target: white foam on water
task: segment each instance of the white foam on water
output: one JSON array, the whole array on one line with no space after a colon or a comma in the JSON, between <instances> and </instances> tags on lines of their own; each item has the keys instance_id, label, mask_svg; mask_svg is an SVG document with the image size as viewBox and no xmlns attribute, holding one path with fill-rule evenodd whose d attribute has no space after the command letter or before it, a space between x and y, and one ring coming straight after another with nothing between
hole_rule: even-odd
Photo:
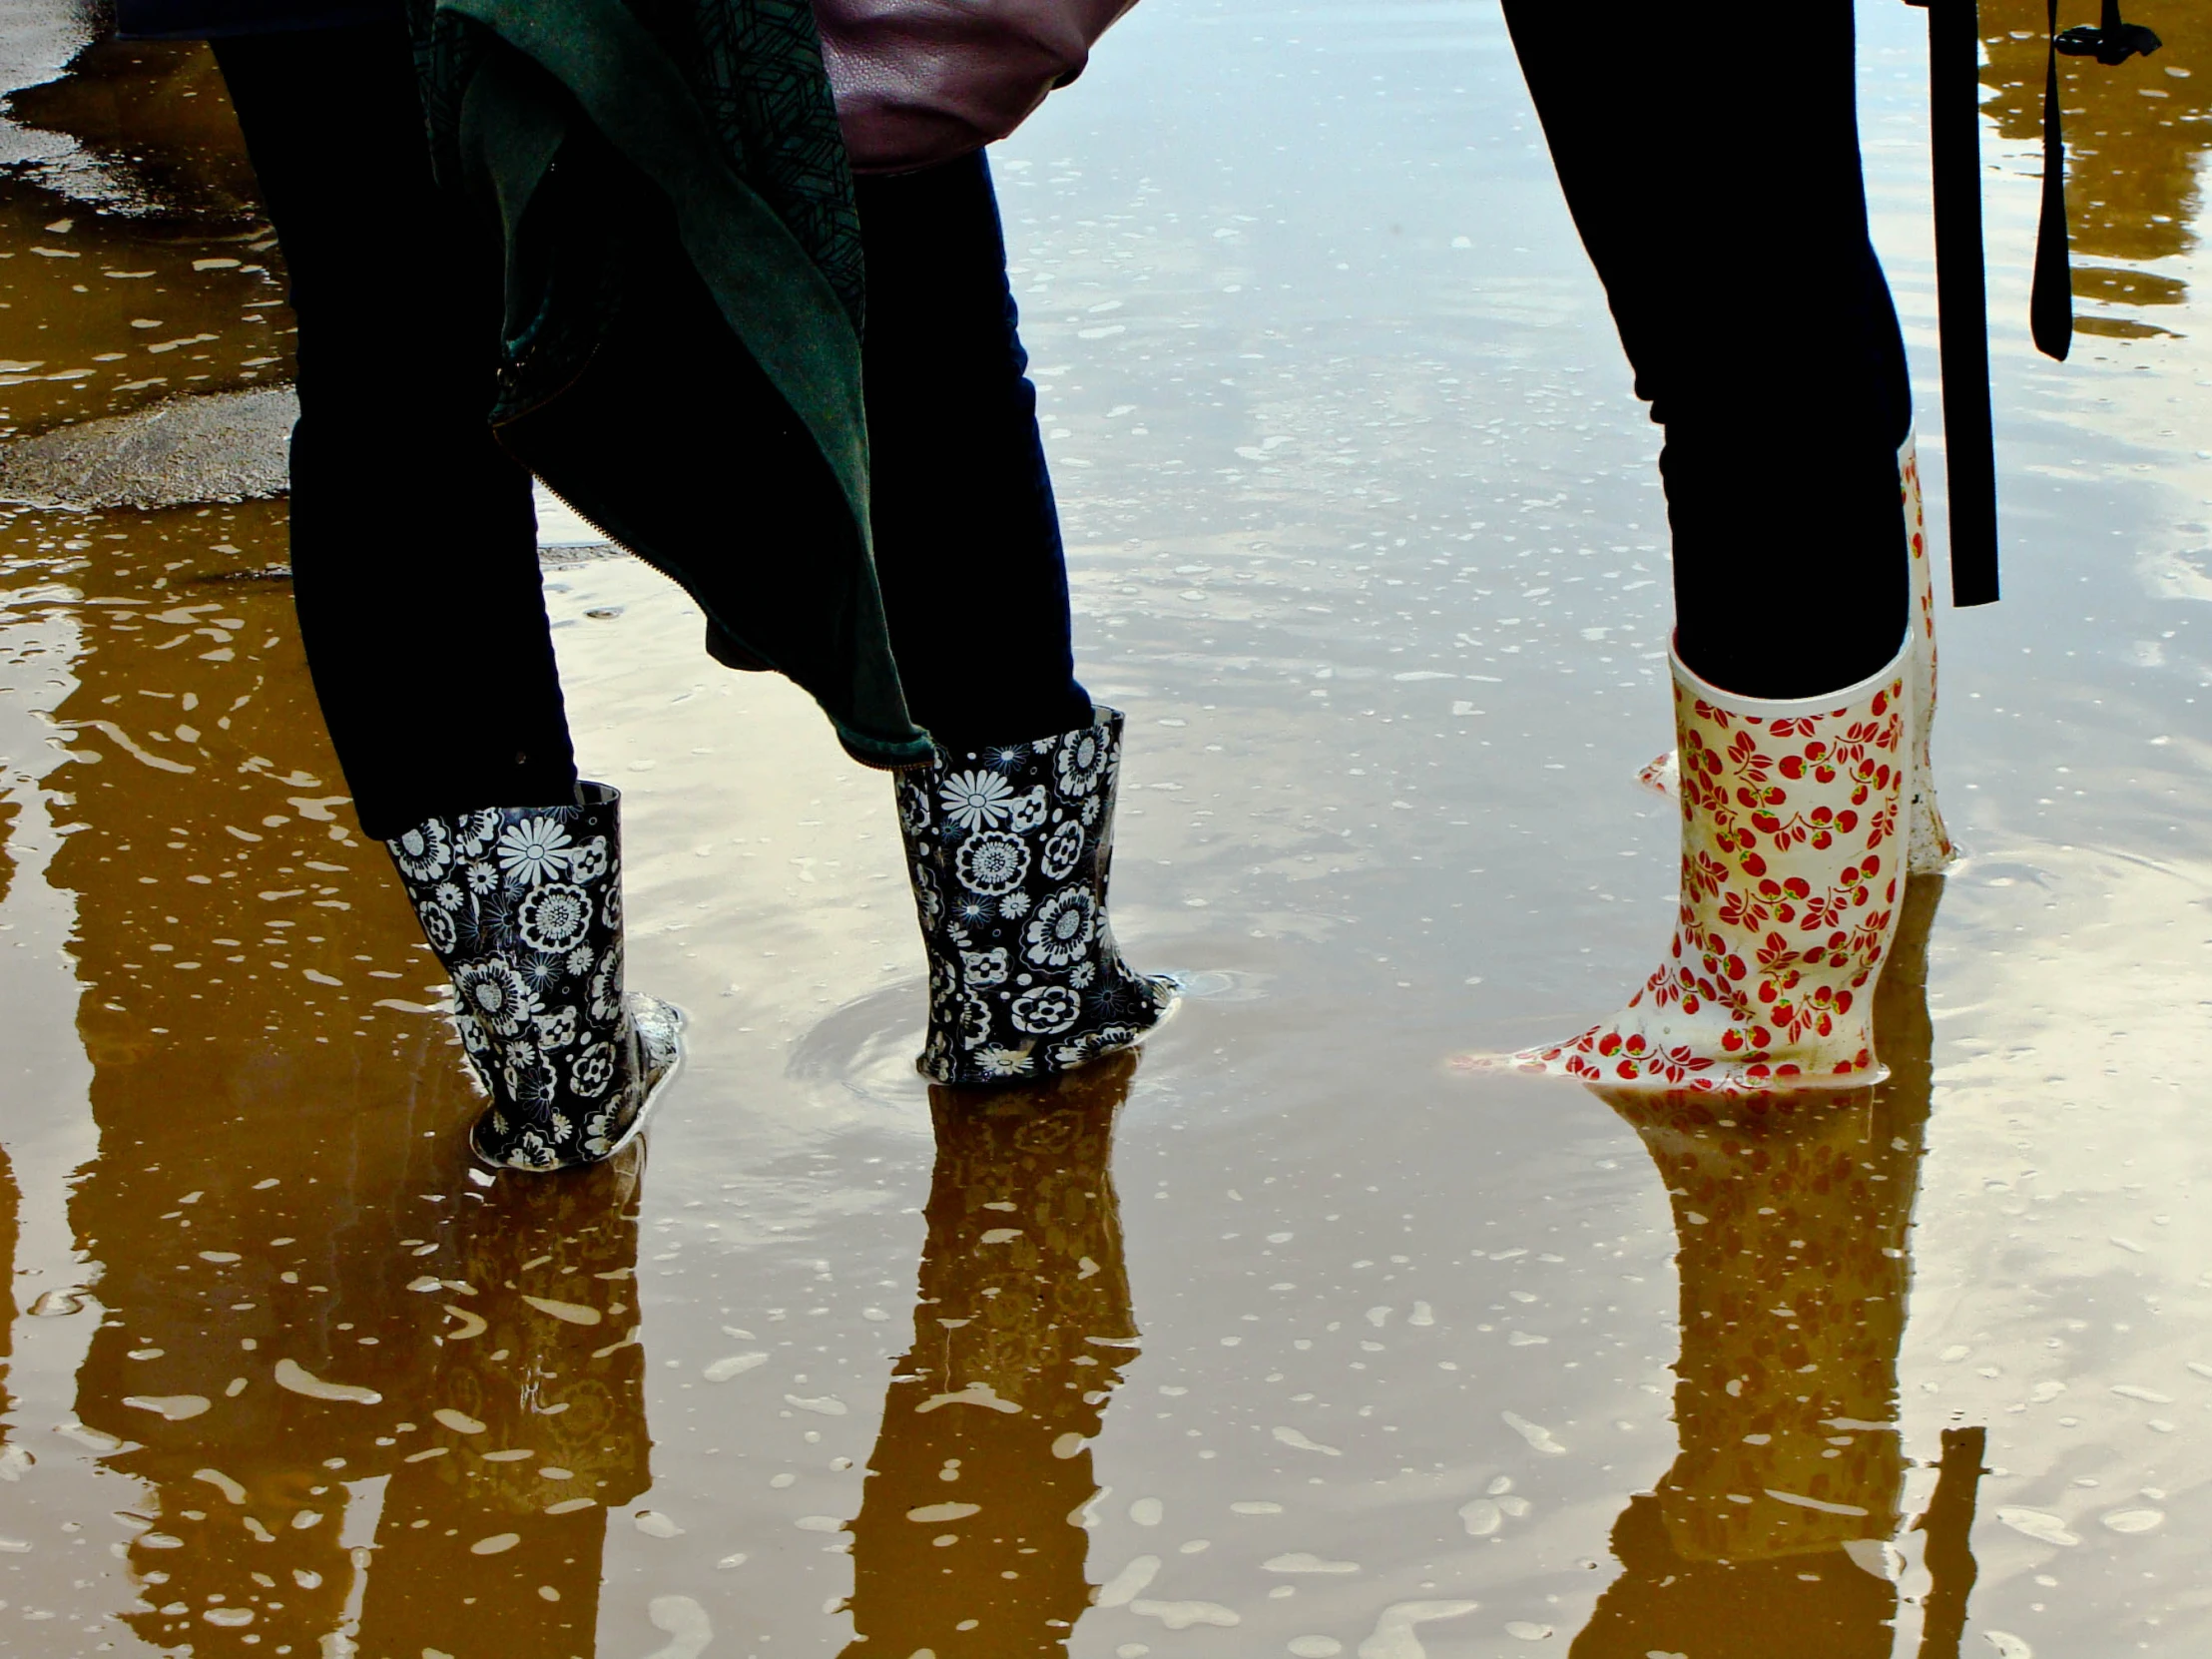
<instances>
[{"instance_id":1,"label":"white foam on water","mask_svg":"<svg viewBox=\"0 0 2212 1659\"><path fill-rule=\"evenodd\" d=\"M713 1638L713 1628L707 1612L697 1600L685 1595L672 1594L654 1597L649 1604L648 1617L652 1625L670 1636L670 1641L646 1659L696 1659Z\"/></svg>"},{"instance_id":2,"label":"white foam on water","mask_svg":"<svg viewBox=\"0 0 2212 1659\"><path fill-rule=\"evenodd\" d=\"M1904 1556L1895 1544L1885 1539L1856 1538L1843 1541L1842 1547L1848 1559L1861 1569L1871 1575L1894 1583L1898 1581L1905 1564Z\"/></svg>"},{"instance_id":3,"label":"white foam on water","mask_svg":"<svg viewBox=\"0 0 2212 1659\"><path fill-rule=\"evenodd\" d=\"M1154 1555L1138 1555L1100 1588L1094 1605L1102 1607L1118 1607L1126 1605L1151 1583L1161 1567L1161 1558Z\"/></svg>"},{"instance_id":4,"label":"white foam on water","mask_svg":"<svg viewBox=\"0 0 2212 1659\"><path fill-rule=\"evenodd\" d=\"M2111 1531L2124 1534L2132 1534L2148 1532L2160 1526L2166 1518L2163 1511L2150 1508L2139 1508L2114 1511L2101 1516L2101 1524Z\"/></svg>"},{"instance_id":5,"label":"white foam on water","mask_svg":"<svg viewBox=\"0 0 2212 1659\"><path fill-rule=\"evenodd\" d=\"M380 1402L383 1395L369 1387L321 1381L289 1359L281 1359L275 1366L275 1381L285 1389L307 1396L327 1400L372 1404Z\"/></svg>"},{"instance_id":6,"label":"white foam on water","mask_svg":"<svg viewBox=\"0 0 2212 1659\"><path fill-rule=\"evenodd\" d=\"M1537 1452L1549 1455L1564 1455L1566 1450L1547 1429L1512 1411L1504 1411L1499 1414L1502 1421L1520 1435Z\"/></svg>"},{"instance_id":7,"label":"white foam on water","mask_svg":"<svg viewBox=\"0 0 2212 1659\"><path fill-rule=\"evenodd\" d=\"M1426 1659L1426 1651L1412 1631L1417 1624L1459 1617L1477 1609L1480 1604L1470 1600L1423 1600L1395 1603L1383 1609L1372 1634L1357 1650L1358 1659Z\"/></svg>"},{"instance_id":8,"label":"white foam on water","mask_svg":"<svg viewBox=\"0 0 2212 1659\"><path fill-rule=\"evenodd\" d=\"M1241 1615L1219 1603L1200 1600L1162 1601L1140 1599L1129 1603L1130 1611L1141 1616L1158 1617L1169 1630L1180 1631L1200 1624L1228 1628L1242 1624Z\"/></svg>"},{"instance_id":9,"label":"white foam on water","mask_svg":"<svg viewBox=\"0 0 2212 1659\"><path fill-rule=\"evenodd\" d=\"M2065 1522L2057 1515L2036 1509L2018 1506L1999 1506L1994 1512L2000 1523L2014 1530L2039 1541L2062 1546L2071 1546L2079 1543L2079 1537L2068 1530Z\"/></svg>"}]
</instances>

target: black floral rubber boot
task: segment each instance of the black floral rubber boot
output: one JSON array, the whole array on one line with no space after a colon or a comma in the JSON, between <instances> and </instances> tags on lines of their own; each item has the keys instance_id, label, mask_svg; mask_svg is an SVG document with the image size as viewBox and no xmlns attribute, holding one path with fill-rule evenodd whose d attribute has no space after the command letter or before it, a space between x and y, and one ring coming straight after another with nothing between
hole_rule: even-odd
<instances>
[{"instance_id":1,"label":"black floral rubber boot","mask_svg":"<svg viewBox=\"0 0 2212 1659\"><path fill-rule=\"evenodd\" d=\"M1134 973L1125 963L1112 934L1106 904L1123 716L1101 706L1092 724L1054 737L938 758L931 766L899 773L896 793L918 914L930 966L928 1034L916 1067L936 1082L970 1086L1044 1078L1136 1044L1168 1014L1177 998L1172 978Z\"/></svg>"},{"instance_id":2,"label":"black floral rubber boot","mask_svg":"<svg viewBox=\"0 0 2212 1659\"><path fill-rule=\"evenodd\" d=\"M471 1131L471 1149L486 1165L544 1172L605 1161L629 1142L680 1058L681 1015L671 1004L624 990L618 791L585 783L583 805L490 809L428 820L386 843L430 945L453 982L455 1022L470 1066L491 1102Z\"/></svg>"}]
</instances>

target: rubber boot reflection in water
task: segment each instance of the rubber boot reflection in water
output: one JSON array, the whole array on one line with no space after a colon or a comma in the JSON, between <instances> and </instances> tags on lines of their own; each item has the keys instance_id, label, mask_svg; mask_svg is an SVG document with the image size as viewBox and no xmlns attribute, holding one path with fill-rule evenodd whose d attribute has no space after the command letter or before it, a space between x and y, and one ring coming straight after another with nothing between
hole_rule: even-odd
<instances>
[{"instance_id":1,"label":"rubber boot reflection in water","mask_svg":"<svg viewBox=\"0 0 2212 1659\"><path fill-rule=\"evenodd\" d=\"M707 616L709 653L733 668L779 668L817 697L855 759L908 773L909 865L931 962L928 1073L947 1082L1046 1077L1139 1039L1167 1011L1168 987L1123 966L1103 913L1120 724L1075 682L1063 551L1010 294L992 186L982 155L847 190L833 108L806 25L784 14L699 70L788 71L776 100L731 96L689 126L635 105L605 133L547 77L558 72L473 24L476 58L435 34L428 103L398 23L225 37L216 47L283 251L299 325L300 419L292 447L292 566L302 637L321 707L364 830L387 842L426 937L451 979L466 1059L489 1099L470 1141L485 1163L546 1171L604 1160L637 1131L678 1057L676 1010L625 989L618 793L578 778L541 589L530 499L533 470L617 541L678 580ZM432 177L425 110L454 175L509 155L480 136L521 109L565 132L559 160L514 227L503 294L495 204ZM713 193L673 203L620 145L644 130L723 147L684 178L733 167L785 222L772 236ZM667 39L616 29L592 46L641 53L668 76L601 76L597 91L679 83L686 38L673 12ZM708 221L755 259L741 293L693 235ZM367 504L397 499L406 546ZM736 143L716 123L785 123Z\"/></svg>"},{"instance_id":2,"label":"rubber boot reflection in water","mask_svg":"<svg viewBox=\"0 0 2212 1659\"><path fill-rule=\"evenodd\" d=\"M1692 1653L1708 1659L1888 1659L1897 1631L1905 1469L1897 1378L1910 1278L1911 1223L1929 1114L1931 1028L1925 1005L1926 935L1940 892L1939 877L1914 880L1875 1013L1892 1070L1886 1084L1856 1091L1733 1096L1600 1090L1643 1140L1671 1200L1679 1242L1681 1354L1675 1365L1679 1454L1652 1493L1635 1496L1613 1530L1613 1548L1623 1567L1569 1651L1578 1659L1643 1659L1648 1653ZM1923 1612L1923 1659L1955 1659L1972 1564L1964 1549L1979 1464L1979 1429L1946 1433L1943 1472L1924 1525L1934 1588Z\"/></svg>"},{"instance_id":3,"label":"rubber boot reflection in water","mask_svg":"<svg viewBox=\"0 0 2212 1659\"><path fill-rule=\"evenodd\" d=\"M1062 1654L1071 1629L1090 1604L1082 1510L1096 1493L1090 1448L1110 1396L1137 1351L1109 1164L1114 1121L1137 1065L1127 1053L1046 1086L986 1092L931 1088L936 1152L912 1348L893 1375L854 1532L853 1658L933 1652L937 1659L1009 1659Z\"/></svg>"},{"instance_id":4,"label":"rubber boot reflection in water","mask_svg":"<svg viewBox=\"0 0 2212 1659\"><path fill-rule=\"evenodd\" d=\"M375 1353L401 1357L402 1375L374 1371L339 1337L334 1365L311 1358L323 1376L277 1368L281 1385L256 1381L252 1399L180 1424L158 1423L136 1460L157 1520L131 1546L149 1604L126 1620L144 1640L174 1652L399 1654L483 1652L483 1632L495 1628L500 1659L563 1659L593 1651L608 1514L650 1485L641 1349L633 1340L640 1146L570 1182L511 1184L446 1219L442 1291L401 1298ZM122 1410L103 1417L137 1429L145 1413ZM251 1372L255 1357L232 1354L222 1364ZM382 1388L326 1380L370 1376ZM301 1349L288 1334L277 1352Z\"/></svg>"},{"instance_id":5,"label":"rubber boot reflection in water","mask_svg":"<svg viewBox=\"0 0 2212 1659\"><path fill-rule=\"evenodd\" d=\"M642 1350L636 1343L637 1190L644 1146L561 1181L504 1183L480 1192L458 1178L450 1143L424 1138L419 1125L445 1120L461 1090L440 1075L427 1088L363 1079L338 1047L272 1045L100 1055L92 1098L110 1142L136 1151L90 1165L71 1196L76 1234L101 1243L108 1319L96 1332L75 1382L76 1433L142 1488L127 1558L143 1598L120 1618L151 1647L205 1654L471 1654L495 1628L500 1659L566 1659L593 1651L607 1517L649 1484ZM277 1243L211 1272L190 1248L239 1236ZM224 1136L174 1111L181 1080L188 1093L237 1115ZM240 996L254 1032L287 1015L268 979ZM418 1067L439 1051L430 1029L416 1026L397 1069ZM111 924L92 942L103 980L116 986L116 932ZM145 1225L183 1186L197 1201L161 1227ZM178 1232L193 1217L217 1236Z\"/></svg>"},{"instance_id":6,"label":"rubber boot reflection in water","mask_svg":"<svg viewBox=\"0 0 2212 1659\"><path fill-rule=\"evenodd\" d=\"M1642 397L1666 432L1661 461L1671 529L1676 622L1670 661L1679 762L1681 882L1677 929L1659 967L1620 1013L1576 1036L1510 1057L1521 1068L1615 1086L1720 1091L1866 1084L1880 1075L1871 1034L1872 990L1891 947L1908 868L1939 869L1949 850L1927 773L1935 678L1933 616L1902 333L1869 234L1856 124L1855 49L1851 0L1806 0L1737 33L1691 26L1660 8L1610 8L1599 30L1564 30L1551 9L1507 0L1505 14L1576 225L1603 282Z\"/></svg>"},{"instance_id":7,"label":"rubber boot reflection in water","mask_svg":"<svg viewBox=\"0 0 2212 1659\"><path fill-rule=\"evenodd\" d=\"M452 1295L416 1296L424 1329L416 1340L437 1359L417 1398L438 1402L407 1436L375 1517L373 1553L365 1553L357 1651L363 1655L479 1652L490 1629L503 1659L561 1659L594 1651L608 1518L651 1485L635 1270L646 1147L640 1144L568 1181L499 1184L455 1216L450 1250L438 1258ZM455 1283L489 1293L470 1298Z\"/></svg>"}]
</instances>

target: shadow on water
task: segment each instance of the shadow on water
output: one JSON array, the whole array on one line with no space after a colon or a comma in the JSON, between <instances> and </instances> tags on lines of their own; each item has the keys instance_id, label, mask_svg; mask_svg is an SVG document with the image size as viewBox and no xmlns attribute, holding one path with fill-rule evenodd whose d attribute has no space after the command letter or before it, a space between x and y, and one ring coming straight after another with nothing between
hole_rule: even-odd
<instances>
[{"instance_id":1,"label":"shadow on water","mask_svg":"<svg viewBox=\"0 0 2212 1659\"><path fill-rule=\"evenodd\" d=\"M1137 1347L1110 1164L1114 1120L1136 1072L1137 1056L1124 1053L1046 1088L977 1093L931 1088L936 1147L912 1346L892 1375L854 1534L853 1640L847 1656L930 1652L942 1659L1058 1654L1091 1601L1084 1512L1097 1496L1090 1445Z\"/></svg>"},{"instance_id":2,"label":"shadow on water","mask_svg":"<svg viewBox=\"0 0 2212 1659\"><path fill-rule=\"evenodd\" d=\"M2165 306L2183 303L2187 284L2175 276L2129 268L2189 253L2199 241L2193 223L2201 202L2200 168L2212 142L2212 11L2188 4L2138 7L2164 42L2160 52L2113 69L2086 58L2060 58L2061 94L2068 154L2068 208L2076 263L2073 277L2075 295L2096 305L2076 317L2080 331L2125 338L2171 331L2143 319L2111 312L2114 306ZM2023 144L2041 143L2048 13L2040 0L1982 0L1980 15L1984 52L1985 111L2004 139ZM2093 7L2077 4L2061 8L2061 25L2096 20ZM2129 266L2098 265L2091 261L2129 261Z\"/></svg>"},{"instance_id":3,"label":"shadow on water","mask_svg":"<svg viewBox=\"0 0 2212 1659\"><path fill-rule=\"evenodd\" d=\"M1634 1659L1688 1651L1707 1659L1760 1659L1785 1651L1815 1659L1886 1659L1896 1637L1907 1460L1900 1436L1899 1366L1911 1279L1911 1232L1931 1105L1933 1028L1926 1006L1928 932L1940 897L1941 877L1915 877L1877 1000L1877 1039L1892 1075L1873 1090L1729 1100L1600 1091L1642 1140L1668 1192L1678 1239L1682 1349L1675 1367L1679 1452L1653 1492L1634 1496L1613 1529L1612 1547L1623 1568L1570 1650L1579 1659ZM1947 1429L1936 1497L1915 1524L1929 1531L1922 1659L1956 1659L1974 1562L1968 1548L1983 1429Z\"/></svg>"}]
</instances>

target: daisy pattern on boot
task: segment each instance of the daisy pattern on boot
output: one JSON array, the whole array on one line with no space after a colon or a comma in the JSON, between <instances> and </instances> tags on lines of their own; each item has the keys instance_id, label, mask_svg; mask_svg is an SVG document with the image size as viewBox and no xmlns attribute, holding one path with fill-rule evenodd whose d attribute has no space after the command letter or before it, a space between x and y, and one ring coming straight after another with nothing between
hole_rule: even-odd
<instances>
[{"instance_id":1,"label":"daisy pattern on boot","mask_svg":"<svg viewBox=\"0 0 2212 1659\"><path fill-rule=\"evenodd\" d=\"M930 1021L920 1069L939 1082L982 1084L1054 1075L1136 1042L1163 1017L1173 1000L1172 982L1128 969L1104 921L1122 725L1120 714L1102 709L1093 723L1053 737L960 754L898 778L898 804L917 909L930 959Z\"/></svg>"},{"instance_id":2,"label":"daisy pattern on boot","mask_svg":"<svg viewBox=\"0 0 2212 1659\"><path fill-rule=\"evenodd\" d=\"M584 787L594 799L580 806L487 810L423 822L387 843L428 942L453 981L455 1022L467 1062L491 1102L471 1136L478 1155L492 1164L543 1171L606 1157L636 1119L649 1093L675 1064L677 1016L662 1003L623 992L618 794L601 786Z\"/></svg>"}]
</instances>

